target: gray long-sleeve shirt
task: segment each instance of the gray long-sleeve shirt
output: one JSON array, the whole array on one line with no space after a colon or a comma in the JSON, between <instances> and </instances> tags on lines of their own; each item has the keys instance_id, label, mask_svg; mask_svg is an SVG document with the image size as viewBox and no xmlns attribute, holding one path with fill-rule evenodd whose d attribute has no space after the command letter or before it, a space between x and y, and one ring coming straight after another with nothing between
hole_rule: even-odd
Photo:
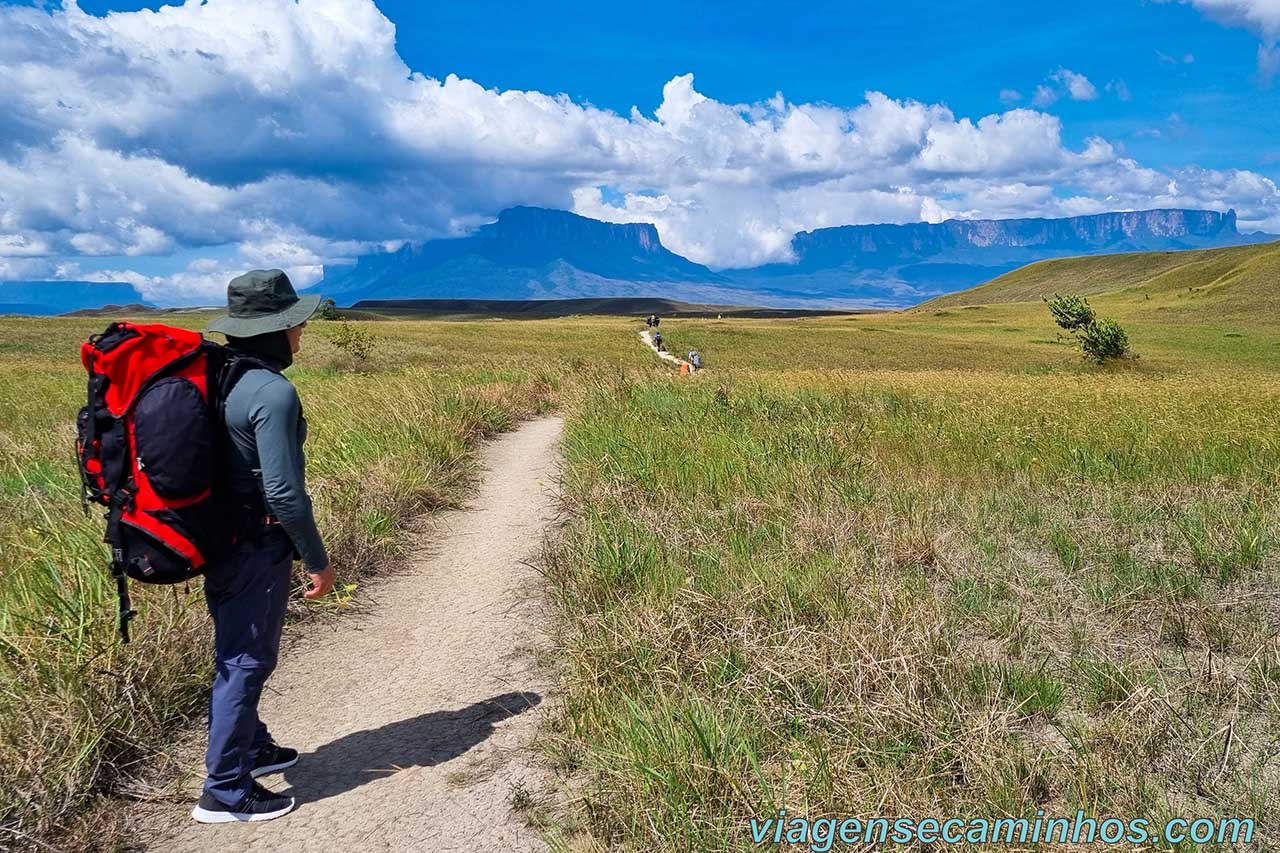
<instances>
[{"instance_id":1,"label":"gray long-sleeve shirt","mask_svg":"<svg viewBox=\"0 0 1280 853\"><path fill-rule=\"evenodd\" d=\"M269 512L277 518L309 570L318 571L328 566L328 558L314 518L312 503L305 486L305 459L303 451L307 428L296 389L284 376L266 369L255 368L245 371L225 400L225 416L232 447L230 464L233 489L241 495L261 494Z\"/></svg>"}]
</instances>

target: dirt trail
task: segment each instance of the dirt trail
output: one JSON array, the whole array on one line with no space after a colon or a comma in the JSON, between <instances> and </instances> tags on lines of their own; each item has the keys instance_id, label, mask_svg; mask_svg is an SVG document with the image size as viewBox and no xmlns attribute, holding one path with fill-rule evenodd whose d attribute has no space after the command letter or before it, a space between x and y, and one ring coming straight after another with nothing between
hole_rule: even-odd
<instances>
[{"instance_id":1,"label":"dirt trail","mask_svg":"<svg viewBox=\"0 0 1280 853\"><path fill-rule=\"evenodd\" d=\"M649 330L640 331L640 337L645 344L650 348L663 360L679 365L687 364L686 360L680 358L668 352L659 350Z\"/></svg>"},{"instance_id":2,"label":"dirt trail","mask_svg":"<svg viewBox=\"0 0 1280 853\"><path fill-rule=\"evenodd\" d=\"M406 851L541 851L547 848L511 809L513 791L542 789L546 776L530 746L553 678L534 664L533 650L545 646L538 574L527 562L536 557L554 515L560 419L534 420L489 444L483 451L484 474L468 510L445 513L432 520L423 551L411 557L412 565L365 590L368 614L309 629L286 652L263 697L260 710L278 741L303 753L295 768L261 780L272 790L292 789L300 804L294 813L275 821L250 824L197 825L188 816L190 806L167 808L154 835L148 833L149 849L160 851ZM192 781L193 802L200 780Z\"/></svg>"}]
</instances>

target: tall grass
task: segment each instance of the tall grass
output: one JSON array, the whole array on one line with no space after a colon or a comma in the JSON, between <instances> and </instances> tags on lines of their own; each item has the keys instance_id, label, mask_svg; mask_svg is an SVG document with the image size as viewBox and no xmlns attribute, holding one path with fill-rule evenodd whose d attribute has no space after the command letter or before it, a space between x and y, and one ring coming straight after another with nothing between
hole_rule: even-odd
<instances>
[{"instance_id":1,"label":"tall grass","mask_svg":"<svg viewBox=\"0 0 1280 853\"><path fill-rule=\"evenodd\" d=\"M84 380L77 359L77 342L106 324L101 320L9 320L0 320L0 561L0 781L0 848L12 840L48 838L100 792L126 790L139 769L168 744L175 729L202 716L210 671L209 628L198 580L187 587L133 587L138 611L132 644L122 647L115 636L115 590L107 571L100 512L81 513L72 450L74 413L83 402ZM400 552L403 522L418 513L459 502L469 482L470 451L478 438L510 428L516 421L554 405L561 376L571 373L578 358L567 344L553 349L542 344L568 333L536 324L506 324L498 337L489 323L379 323L379 355L372 366L354 362L330 345L328 324L315 323L304 340L304 357L288 374L298 385L311 431L307 446L309 486L346 601L360 580L388 566ZM625 345L610 349L608 333L594 335L600 352L621 354ZM293 614L309 610L295 596ZM592 339L590 328L578 331L577 340ZM198 325L198 318L177 317L175 322Z\"/></svg>"},{"instance_id":2,"label":"tall grass","mask_svg":"<svg viewBox=\"0 0 1280 853\"><path fill-rule=\"evenodd\" d=\"M1280 831L1272 737L1280 718L1276 701L1280 446L1280 386L1270 381L1120 375L1039 377L950 371L913 373L738 374L686 384L602 382L578 400L566 444L574 519L553 561L571 667L564 760L590 776L586 807L603 842L635 850L748 849L747 819L753 815L938 815L1034 817L1036 811L1162 817L1174 814L1251 816L1265 838Z\"/></svg>"}]
</instances>

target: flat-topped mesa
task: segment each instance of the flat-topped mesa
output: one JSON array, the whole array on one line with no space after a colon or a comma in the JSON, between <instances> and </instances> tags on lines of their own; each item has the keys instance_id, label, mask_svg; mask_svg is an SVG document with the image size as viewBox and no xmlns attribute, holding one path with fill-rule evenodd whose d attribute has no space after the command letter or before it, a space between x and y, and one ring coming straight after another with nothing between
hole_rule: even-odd
<instances>
[{"instance_id":1,"label":"flat-topped mesa","mask_svg":"<svg viewBox=\"0 0 1280 853\"><path fill-rule=\"evenodd\" d=\"M1013 248L1040 248L1058 251L1088 251L1127 244L1143 249L1149 241L1175 240L1179 238L1216 238L1237 236L1235 211L1220 212L1204 210L1169 209L1128 212L1112 212L1057 219L1033 218L998 220L949 220L939 223L884 224L840 226L796 234L791 247L801 264L845 261L852 255L925 256L966 249Z\"/></svg>"},{"instance_id":2,"label":"flat-topped mesa","mask_svg":"<svg viewBox=\"0 0 1280 853\"><path fill-rule=\"evenodd\" d=\"M625 282L719 283L724 279L703 266L665 249L653 224L604 222L561 210L521 206L503 210L495 221L481 226L467 236L407 244L395 252L361 256L353 267L326 268L323 283L314 289L348 302L358 299L457 297L468 298L623 295Z\"/></svg>"},{"instance_id":3,"label":"flat-topped mesa","mask_svg":"<svg viewBox=\"0 0 1280 853\"><path fill-rule=\"evenodd\" d=\"M649 223L610 223L581 216L567 211L524 206L518 206L501 211L497 221L480 227L475 235L484 242L522 243L529 242L542 246L560 246L572 244L631 251L637 254L656 254L665 252L655 226Z\"/></svg>"},{"instance_id":4,"label":"flat-topped mesa","mask_svg":"<svg viewBox=\"0 0 1280 853\"><path fill-rule=\"evenodd\" d=\"M480 256L496 262L537 266L563 259L580 258L596 265L624 264L628 261L650 262L657 261L701 271L706 269L664 249L654 225L647 223L613 223L600 221L561 210L519 206L503 210L495 221L481 226L468 236L405 244L398 251L359 256L354 267L356 271L381 274L390 268L406 269L425 265L432 265L468 255ZM326 274L347 272L350 268L326 269Z\"/></svg>"}]
</instances>

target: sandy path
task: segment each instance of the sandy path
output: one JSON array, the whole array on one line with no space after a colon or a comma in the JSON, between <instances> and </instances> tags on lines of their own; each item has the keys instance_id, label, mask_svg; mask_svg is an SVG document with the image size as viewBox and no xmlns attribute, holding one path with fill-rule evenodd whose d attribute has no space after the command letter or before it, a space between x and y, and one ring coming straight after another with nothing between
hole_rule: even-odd
<instances>
[{"instance_id":1,"label":"sandy path","mask_svg":"<svg viewBox=\"0 0 1280 853\"><path fill-rule=\"evenodd\" d=\"M554 513L560 419L534 420L489 444L483 451L485 471L469 509L433 518L423 551L412 556L412 566L368 588L368 614L312 628L287 650L262 699L261 710L278 742L300 749L298 766L262 780L272 790L292 789L300 804L295 812L274 822L199 826L188 817L189 805L165 814L149 848L158 851L472 851L476 850L541 851L547 848L511 809L513 790L540 791L547 777L530 747L552 677L535 666L532 650L544 645L537 573L527 562L536 557Z\"/></svg>"},{"instance_id":2,"label":"sandy path","mask_svg":"<svg viewBox=\"0 0 1280 853\"><path fill-rule=\"evenodd\" d=\"M640 337L644 343L656 353L661 359L678 365L682 365L688 363L684 360L669 352L659 351L650 331L646 329L640 333Z\"/></svg>"}]
</instances>

